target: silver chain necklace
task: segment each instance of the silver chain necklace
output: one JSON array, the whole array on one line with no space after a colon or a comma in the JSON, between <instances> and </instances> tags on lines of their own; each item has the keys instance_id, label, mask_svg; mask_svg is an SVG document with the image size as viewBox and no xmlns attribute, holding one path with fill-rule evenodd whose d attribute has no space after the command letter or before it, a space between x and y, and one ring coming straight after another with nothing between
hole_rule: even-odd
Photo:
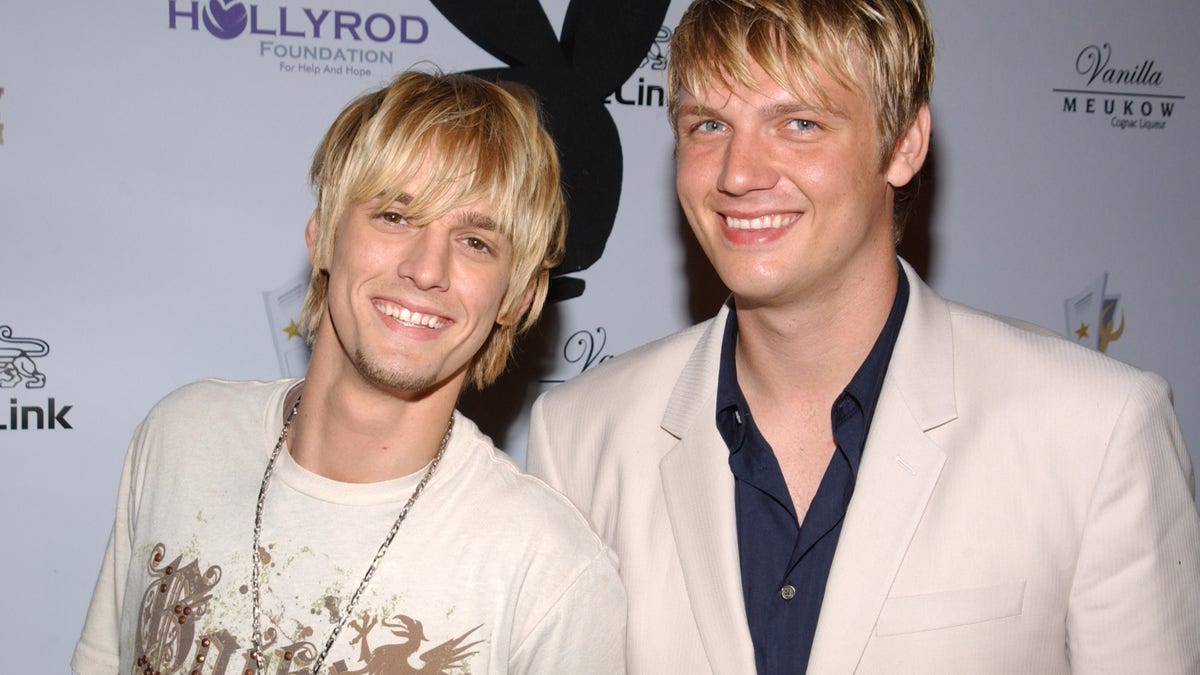
<instances>
[{"instance_id":1,"label":"silver chain necklace","mask_svg":"<svg viewBox=\"0 0 1200 675\"><path fill-rule=\"evenodd\" d=\"M358 586L331 632L323 648L313 663L310 673L318 674L335 641L349 619L354 608L387 551L397 532L410 510L429 482L441 461L452 432L454 420L452 415L435 456L399 514L377 552ZM253 534L252 575L252 656L255 660L258 672L263 672L265 668L261 647L261 601L260 588L261 562L259 554L264 504L276 460L286 439L287 433L300 406L301 397L299 394L286 418L265 470L257 502Z\"/></svg>"}]
</instances>

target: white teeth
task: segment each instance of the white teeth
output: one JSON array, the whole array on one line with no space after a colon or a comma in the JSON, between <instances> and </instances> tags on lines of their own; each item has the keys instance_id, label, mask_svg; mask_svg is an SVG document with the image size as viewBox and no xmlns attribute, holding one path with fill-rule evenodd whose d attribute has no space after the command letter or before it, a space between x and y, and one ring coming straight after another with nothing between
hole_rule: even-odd
<instances>
[{"instance_id":1,"label":"white teeth","mask_svg":"<svg viewBox=\"0 0 1200 675\"><path fill-rule=\"evenodd\" d=\"M777 229L785 226L791 223L795 216L791 214L786 215L776 214L746 219L726 216L725 221L727 226L733 229L755 230L760 229Z\"/></svg>"},{"instance_id":2,"label":"white teeth","mask_svg":"<svg viewBox=\"0 0 1200 675\"><path fill-rule=\"evenodd\" d=\"M405 324L413 326L422 326L433 329L437 329L445 325L445 320L435 315L426 315L419 312L414 312L406 308L386 303L376 301L372 303L378 311L392 317Z\"/></svg>"}]
</instances>

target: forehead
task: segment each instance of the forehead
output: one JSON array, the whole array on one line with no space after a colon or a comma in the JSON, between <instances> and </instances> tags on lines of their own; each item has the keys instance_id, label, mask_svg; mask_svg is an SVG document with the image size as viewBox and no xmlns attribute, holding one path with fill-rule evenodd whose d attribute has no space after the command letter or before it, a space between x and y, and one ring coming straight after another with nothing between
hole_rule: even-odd
<instances>
[{"instance_id":1,"label":"forehead","mask_svg":"<svg viewBox=\"0 0 1200 675\"><path fill-rule=\"evenodd\" d=\"M402 171L400 176L387 185L374 197L367 202L377 209L395 205L402 205L419 220L433 220L449 214L461 219L466 216L478 221L490 221L489 229L498 229L495 223L499 213L499 204L493 193L497 188L472 173L461 171L459 164L438 155L438 148L428 148L415 171Z\"/></svg>"},{"instance_id":2,"label":"forehead","mask_svg":"<svg viewBox=\"0 0 1200 675\"><path fill-rule=\"evenodd\" d=\"M823 68L810 63L807 68L776 76L751 59L746 69L746 76L737 80L731 75L710 77L692 93L685 90L679 93L680 115L695 114L739 108L749 108L763 112L809 111L827 113L842 117L870 110L870 103L860 86L847 87L842 78L836 77Z\"/></svg>"}]
</instances>

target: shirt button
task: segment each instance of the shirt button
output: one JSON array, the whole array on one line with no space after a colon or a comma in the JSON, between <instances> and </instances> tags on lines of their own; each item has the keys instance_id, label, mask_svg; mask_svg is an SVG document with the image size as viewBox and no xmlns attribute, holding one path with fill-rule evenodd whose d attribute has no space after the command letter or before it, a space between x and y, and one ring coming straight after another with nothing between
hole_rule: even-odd
<instances>
[{"instance_id":1,"label":"shirt button","mask_svg":"<svg viewBox=\"0 0 1200 675\"><path fill-rule=\"evenodd\" d=\"M780 590L780 594L783 600L788 601L792 600L796 594L796 590L794 586L789 584L783 586Z\"/></svg>"}]
</instances>

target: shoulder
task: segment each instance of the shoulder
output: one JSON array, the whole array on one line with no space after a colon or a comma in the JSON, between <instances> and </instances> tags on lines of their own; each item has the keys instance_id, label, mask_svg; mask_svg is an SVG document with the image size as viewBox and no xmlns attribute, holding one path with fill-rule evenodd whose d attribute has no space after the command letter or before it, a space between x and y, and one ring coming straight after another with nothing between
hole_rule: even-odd
<instances>
[{"instance_id":1,"label":"shoulder","mask_svg":"<svg viewBox=\"0 0 1200 675\"><path fill-rule=\"evenodd\" d=\"M1098 402L1117 405L1138 390L1166 399L1170 396L1164 379L1153 373L1141 370L1063 337L1058 333L1029 322L988 312L942 298L906 266L911 288L909 307L893 357L896 366L910 389L930 388L930 377L941 386L943 375L951 379L959 402L974 400L990 404L1007 401L1015 406L1065 412L1071 405L1101 407Z\"/></svg>"},{"instance_id":2,"label":"shoulder","mask_svg":"<svg viewBox=\"0 0 1200 675\"><path fill-rule=\"evenodd\" d=\"M1107 392L1127 391L1131 388L1166 388L1166 382L1155 373L1143 370L1073 342L1041 326L950 302L949 307L955 339L954 343L956 372L966 374L990 374L1014 384L1036 385L1040 388L1085 393L1092 399Z\"/></svg>"},{"instance_id":3,"label":"shoulder","mask_svg":"<svg viewBox=\"0 0 1200 675\"><path fill-rule=\"evenodd\" d=\"M463 471L463 484L459 490L477 510L473 517L483 523L493 523L509 544L516 547L532 547L560 558L570 557L581 563L604 554L607 548L592 531L585 518L568 499L538 478L524 472L466 417L457 413L454 433L465 435L469 456Z\"/></svg>"},{"instance_id":4,"label":"shoulder","mask_svg":"<svg viewBox=\"0 0 1200 675\"><path fill-rule=\"evenodd\" d=\"M467 461L456 473L452 501L440 505L448 530L440 536L467 542L473 550L485 552L480 576L491 579L497 593L503 594L511 616L512 636L509 669L521 672L611 672L612 668L601 665L602 671L592 671L605 659L619 665L623 632L626 603L614 553L592 531L582 514L565 498L538 479L524 473L464 416L456 413L454 432L465 445Z\"/></svg>"},{"instance_id":5,"label":"shoulder","mask_svg":"<svg viewBox=\"0 0 1200 675\"><path fill-rule=\"evenodd\" d=\"M258 438L264 429L273 428L278 431L277 413L287 392L298 380L287 379L270 382L232 381L206 379L183 386L171 392L153 406L135 431L131 448L139 454L150 453L151 449L167 447L181 449L200 447L223 448L243 446L249 438Z\"/></svg>"},{"instance_id":6,"label":"shoulder","mask_svg":"<svg viewBox=\"0 0 1200 675\"><path fill-rule=\"evenodd\" d=\"M147 422L164 423L182 420L218 419L230 414L251 412L261 414L270 403L280 397L299 380L286 379L267 382L261 381L235 381L216 379L204 379L183 386L169 393L153 406L147 416Z\"/></svg>"},{"instance_id":7,"label":"shoulder","mask_svg":"<svg viewBox=\"0 0 1200 675\"><path fill-rule=\"evenodd\" d=\"M960 415L979 421L988 420L1015 425L1007 434L1038 433L1057 444L1064 453L1071 446L1098 458L1129 429L1155 427L1165 434L1163 446L1185 451L1178 436L1170 386L1159 374L1140 369L1031 324L951 303L950 308L954 337L953 356L954 389Z\"/></svg>"}]
</instances>

